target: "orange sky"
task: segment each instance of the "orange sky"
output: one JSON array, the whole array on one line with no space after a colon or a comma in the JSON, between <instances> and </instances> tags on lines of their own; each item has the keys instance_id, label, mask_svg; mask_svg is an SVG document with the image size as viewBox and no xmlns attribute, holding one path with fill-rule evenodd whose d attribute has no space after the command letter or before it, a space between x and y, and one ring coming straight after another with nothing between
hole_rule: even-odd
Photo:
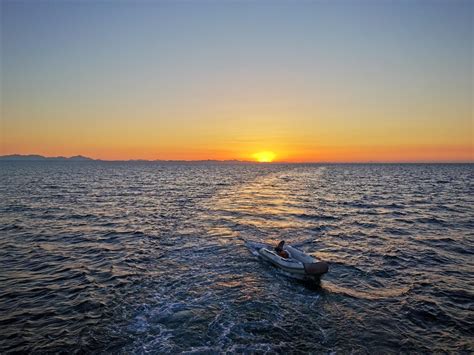
<instances>
[{"instance_id":1,"label":"orange sky","mask_svg":"<svg viewBox=\"0 0 474 355\"><path fill-rule=\"evenodd\" d=\"M68 156L80 154L95 158L112 160L129 159L199 160L208 159L226 160L230 159L255 160L255 153L269 151L275 153L275 161L303 162L430 161L474 161L472 126L471 120L460 120L453 126L446 111L438 109L437 117L432 115L431 111L421 107L412 110L420 119L396 119L394 112L384 112L386 119L380 119L377 113L349 105L342 107L323 105L313 109L296 110L292 113L283 105L275 103L273 108L251 107L225 102L224 98L211 109L193 106L171 112L154 111L152 106L149 112L135 110L134 106L117 111L105 106L99 117L92 111L84 109L70 113L69 107L60 105L49 109L44 114L34 107L26 106L7 113L16 117L14 121L6 120L2 122L1 154L40 154L48 156ZM432 103L440 108L447 103ZM227 113L222 107L228 105ZM32 122L27 117L36 117ZM250 114L251 108L256 114Z\"/></svg>"},{"instance_id":2,"label":"orange sky","mask_svg":"<svg viewBox=\"0 0 474 355\"><path fill-rule=\"evenodd\" d=\"M168 3L155 2L125 3L117 7L111 2L18 2L2 2L1 41L1 91L0 154L84 155L102 159L255 160L258 152L273 152L276 161L307 162L474 161L473 71L472 2L367 4L312 2L270 4L250 3L221 4L212 2Z\"/></svg>"}]
</instances>

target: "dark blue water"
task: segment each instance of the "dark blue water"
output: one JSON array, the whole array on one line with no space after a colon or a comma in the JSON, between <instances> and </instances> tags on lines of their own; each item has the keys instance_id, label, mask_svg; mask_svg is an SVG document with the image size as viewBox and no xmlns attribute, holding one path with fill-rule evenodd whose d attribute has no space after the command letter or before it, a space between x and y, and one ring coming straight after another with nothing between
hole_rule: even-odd
<instances>
[{"instance_id":1,"label":"dark blue water","mask_svg":"<svg viewBox=\"0 0 474 355\"><path fill-rule=\"evenodd\" d=\"M474 352L474 165L210 165L140 163L2 162L0 168L0 352L19 351L50 352L71 351L135 353L186 352L373 352ZM318 287L309 287L280 275L278 270L260 261L248 248L253 243L275 243L282 239L330 263L330 271Z\"/></svg>"}]
</instances>

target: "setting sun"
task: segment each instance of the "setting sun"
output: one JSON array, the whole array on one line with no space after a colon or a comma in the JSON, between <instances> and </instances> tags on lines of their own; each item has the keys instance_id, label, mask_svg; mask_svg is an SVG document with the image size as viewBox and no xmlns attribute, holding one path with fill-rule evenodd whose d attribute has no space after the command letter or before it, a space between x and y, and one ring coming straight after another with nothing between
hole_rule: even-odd
<instances>
[{"instance_id":1,"label":"setting sun","mask_svg":"<svg viewBox=\"0 0 474 355\"><path fill-rule=\"evenodd\" d=\"M254 154L253 157L254 157L256 161L263 163L264 162L272 162L275 158L276 157L275 153L274 153L270 151L262 151L264 152L259 152Z\"/></svg>"}]
</instances>

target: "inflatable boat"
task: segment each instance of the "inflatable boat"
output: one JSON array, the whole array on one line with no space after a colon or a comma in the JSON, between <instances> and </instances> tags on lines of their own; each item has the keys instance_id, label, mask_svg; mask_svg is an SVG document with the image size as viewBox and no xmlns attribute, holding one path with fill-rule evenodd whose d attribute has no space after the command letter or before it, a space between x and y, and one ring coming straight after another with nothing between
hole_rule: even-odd
<instances>
[{"instance_id":1,"label":"inflatable boat","mask_svg":"<svg viewBox=\"0 0 474 355\"><path fill-rule=\"evenodd\" d=\"M288 254L289 258L284 258L280 256L272 249L265 247L260 248L258 252L262 258L276 266L286 275L293 278L304 281L319 281L322 275L328 272L328 263L321 261L318 262L315 258L293 247L285 245L283 248Z\"/></svg>"}]
</instances>

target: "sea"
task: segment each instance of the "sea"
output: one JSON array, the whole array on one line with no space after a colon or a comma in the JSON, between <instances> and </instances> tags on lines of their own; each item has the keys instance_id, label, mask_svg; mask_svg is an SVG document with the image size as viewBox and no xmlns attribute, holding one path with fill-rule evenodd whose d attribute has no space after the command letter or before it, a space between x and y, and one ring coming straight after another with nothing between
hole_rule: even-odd
<instances>
[{"instance_id":1,"label":"sea","mask_svg":"<svg viewBox=\"0 0 474 355\"><path fill-rule=\"evenodd\" d=\"M112 353L123 354L196 353L320 353L324 354L367 353L474 353L474 164L281 164L118 162L78 161L0 162L0 353ZM329 264L329 271L318 284L307 284L289 278L255 254L255 245L275 245L281 240Z\"/></svg>"}]
</instances>

